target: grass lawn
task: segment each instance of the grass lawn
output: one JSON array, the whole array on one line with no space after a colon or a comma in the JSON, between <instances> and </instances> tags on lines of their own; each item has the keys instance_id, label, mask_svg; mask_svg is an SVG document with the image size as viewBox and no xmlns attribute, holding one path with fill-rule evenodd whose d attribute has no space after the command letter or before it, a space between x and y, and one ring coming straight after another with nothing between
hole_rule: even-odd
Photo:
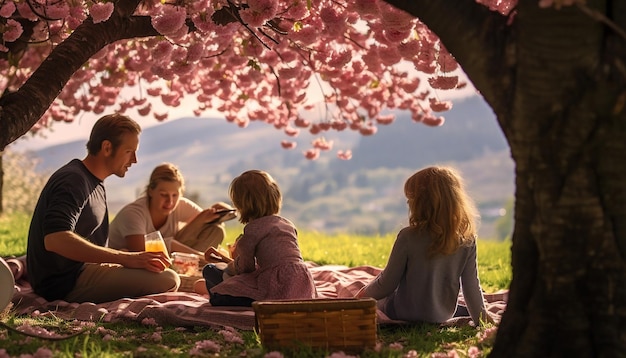
<instances>
[{"instance_id":1,"label":"grass lawn","mask_svg":"<svg viewBox=\"0 0 626 358\"><path fill-rule=\"evenodd\" d=\"M253 357L347 357L351 355L337 352L328 352L303 348L278 352L265 352L254 332L224 328L190 327L160 327L149 322L137 323L116 323L72 322L41 316L35 312L28 316L19 316L12 313L9 306L0 316L0 357L19 357L23 356L44 357ZM456 355L460 357L477 357L488 355L496 326L478 329L469 326L443 328L436 325L423 324L404 327L378 327L378 343L376 349L368 349L357 354L362 357L448 357ZM325 264L353 266L368 265L381 267L385 265L395 238L395 234L372 237L345 234L332 236L316 232L301 232L299 238L301 250L305 260ZM510 256L510 243L481 240L478 244L479 273L483 289L488 293L508 288L511 279ZM0 217L0 256L21 255L26 252L26 238L29 222L28 214L17 214ZM12 330L17 327L24 331L45 336L47 331L62 334L80 333L70 338L59 340L52 340L30 337ZM228 230L228 242L235 238L241 229L235 225L231 225Z\"/></svg>"}]
</instances>

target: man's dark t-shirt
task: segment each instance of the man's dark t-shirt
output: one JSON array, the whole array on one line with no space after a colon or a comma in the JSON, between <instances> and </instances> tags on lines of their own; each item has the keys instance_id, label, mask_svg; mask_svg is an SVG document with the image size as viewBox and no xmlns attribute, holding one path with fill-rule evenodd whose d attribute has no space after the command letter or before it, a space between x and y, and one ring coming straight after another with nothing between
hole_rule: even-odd
<instances>
[{"instance_id":1,"label":"man's dark t-shirt","mask_svg":"<svg viewBox=\"0 0 626 358\"><path fill-rule=\"evenodd\" d=\"M74 159L56 171L50 178L41 193L33 215L28 235L27 262L29 280L35 292L49 301L63 298L73 289L84 263L71 260L45 249L44 242L44 237L49 234L62 231L72 231L98 246L104 246L106 242L108 233L108 214L105 189L102 181L93 175L80 160Z\"/></svg>"}]
</instances>

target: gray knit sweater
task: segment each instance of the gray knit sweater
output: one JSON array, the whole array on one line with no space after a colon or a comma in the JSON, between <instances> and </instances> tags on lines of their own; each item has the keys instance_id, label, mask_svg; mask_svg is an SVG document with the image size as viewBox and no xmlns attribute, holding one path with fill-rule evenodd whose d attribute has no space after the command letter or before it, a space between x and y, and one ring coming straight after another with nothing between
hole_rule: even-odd
<instances>
[{"instance_id":1,"label":"gray knit sweater","mask_svg":"<svg viewBox=\"0 0 626 358\"><path fill-rule=\"evenodd\" d=\"M478 324L481 313L486 317L486 312L477 271L476 244L461 247L451 255L428 258L427 254L431 239L428 233L412 227L406 227L399 232L386 267L377 277L364 288L364 296L377 299L379 308L391 319L419 322L441 323L453 317L457 306L457 301L461 287L469 311L473 321Z\"/></svg>"}]
</instances>

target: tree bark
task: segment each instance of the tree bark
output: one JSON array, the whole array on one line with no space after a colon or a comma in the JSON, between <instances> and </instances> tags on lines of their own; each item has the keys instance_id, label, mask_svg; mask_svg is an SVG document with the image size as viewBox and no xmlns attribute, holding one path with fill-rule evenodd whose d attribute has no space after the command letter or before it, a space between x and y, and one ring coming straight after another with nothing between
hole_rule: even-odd
<instances>
[{"instance_id":1,"label":"tree bark","mask_svg":"<svg viewBox=\"0 0 626 358\"><path fill-rule=\"evenodd\" d=\"M587 5L541 10L536 0L520 0L512 26L502 27L503 16L474 9L470 1L410 1L391 0L394 4L418 17L438 35L494 110L509 143L516 166L515 225L512 243L513 276L507 308L499 328L491 357L555 357L624 356L626 352L626 218L626 115L624 108L626 100L625 39L622 33L626 27L624 1L587 1Z\"/></svg>"}]
</instances>

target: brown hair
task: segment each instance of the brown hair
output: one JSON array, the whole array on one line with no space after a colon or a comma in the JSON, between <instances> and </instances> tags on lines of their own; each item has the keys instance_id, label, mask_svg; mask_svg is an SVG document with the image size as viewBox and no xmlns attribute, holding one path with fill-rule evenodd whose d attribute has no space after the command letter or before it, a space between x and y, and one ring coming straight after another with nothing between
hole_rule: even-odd
<instances>
[{"instance_id":1,"label":"brown hair","mask_svg":"<svg viewBox=\"0 0 626 358\"><path fill-rule=\"evenodd\" d=\"M435 166L420 170L407 179L404 188L405 195L408 200L409 212L409 225L426 230L431 234L433 241L429 249L429 255L434 256L440 254L446 255L455 252L460 246L472 243L476 238L476 220L480 217L473 201L466 193L461 176L452 168Z\"/></svg>"},{"instance_id":2,"label":"brown hair","mask_svg":"<svg viewBox=\"0 0 626 358\"><path fill-rule=\"evenodd\" d=\"M184 190L184 178L182 174L178 168L174 164L168 163L163 163L154 168L151 174L146 190L147 191L150 189L155 189L159 182L163 181L174 182L178 182L180 185L181 194Z\"/></svg>"},{"instance_id":3,"label":"brown hair","mask_svg":"<svg viewBox=\"0 0 626 358\"><path fill-rule=\"evenodd\" d=\"M230 197L234 205L239 212L240 216L239 221L244 224L258 218L279 213L282 203L282 195L278 186L274 179L266 172L258 170L249 170L234 178L230 185L229 190Z\"/></svg>"},{"instance_id":4,"label":"brown hair","mask_svg":"<svg viewBox=\"0 0 626 358\"><path fill-rule=\"evenodd\" d=\"M114 114L106 115L97 120L92 128L89 140L86 145L88 154L93 155L97 155L101 149L103 141L107 140L111 142L113 151L114 152L122 142L123 136L129 133L136 134L141 134L141 128L138 123L127 116L119 113Z\"/></svg>"}]
</instances>

